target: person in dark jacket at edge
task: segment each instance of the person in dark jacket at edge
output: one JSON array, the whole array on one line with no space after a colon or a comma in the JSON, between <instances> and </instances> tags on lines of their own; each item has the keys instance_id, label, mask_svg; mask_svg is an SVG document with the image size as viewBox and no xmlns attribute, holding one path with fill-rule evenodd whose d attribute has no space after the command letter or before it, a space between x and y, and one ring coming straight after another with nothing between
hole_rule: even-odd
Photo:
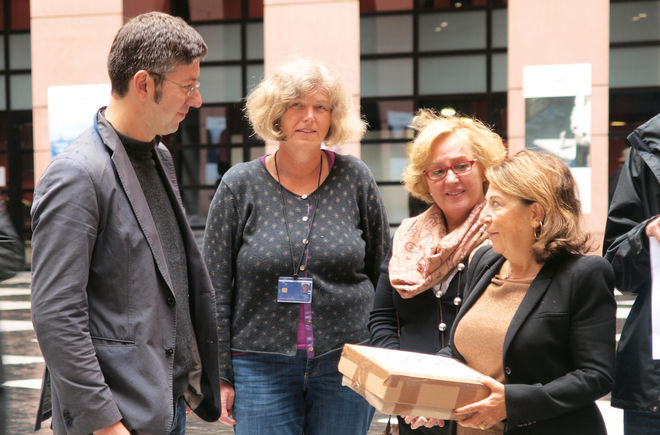
<instances>
[{"instance_id":1,"label":"person in dark jacket at edge","mask_svg":"<svg viewBox=\"0 0 660 435\"><path fill-rule=\"evenodd\" d=\"M649 240L653 237L660 242L660 113L636 129L627 138L630 152L621 171L609 210L604 238L603 253L606 259L610 261L615 271L617 289L623 292L631 292L637 296L623 328L617 351L615 379L611 402L612 406L624 409L624 434L660 434L660 361L652 358L652 335L651 278Z\"/></svg>"}]
</instances>

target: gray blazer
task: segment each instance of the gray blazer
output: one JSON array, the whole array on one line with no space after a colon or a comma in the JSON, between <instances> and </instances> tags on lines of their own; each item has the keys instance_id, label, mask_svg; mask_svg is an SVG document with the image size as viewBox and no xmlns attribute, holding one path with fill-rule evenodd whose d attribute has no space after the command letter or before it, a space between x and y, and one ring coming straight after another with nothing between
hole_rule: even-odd
<instances>
[{"instance_id":1,"label":"gray blazer","mask_svg":"<svg viewBox=\"0 0 660 435\"><path fill-rule=\"evenodd\" d=\"M50 164L38 183L32 209L33 239L32 280L32 321L50 374L53 406L53 429L56 434L87 434L121 419L128 428L139 434L167 434L173 422L172 378L176 303L189 303L201 367L194 390L202 394L186 397L195 404L201 400L195 412L209 422L220 416L217 337L214 293L203 261L185 217L175 178L171 155L162 143L157 148L158 161L169 181L165 187L176 200L174 207L186 249L189 275L189 301L175 301L161 241L139 182L120 140L100 111L95 117L95 126L87 130Z\"/></svg>"}]
</instances>

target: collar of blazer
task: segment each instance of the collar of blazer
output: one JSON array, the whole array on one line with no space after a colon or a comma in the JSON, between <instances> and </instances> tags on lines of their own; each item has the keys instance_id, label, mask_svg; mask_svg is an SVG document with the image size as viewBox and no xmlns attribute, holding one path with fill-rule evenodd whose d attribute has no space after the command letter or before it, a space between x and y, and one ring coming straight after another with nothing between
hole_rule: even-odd
<instances>
[{"instance_id":1,"label":"collar of blazer","mask_svg":"<svg viewBox=\"0 0 660 435\"><path fill-rule=\"evenodd\" d=\"M127 153L121 144L121 140L110 123L103 117L103 108L96 113L94 127L105 145L111 152L111 158L123 189L131 205L137 220L153 253L156 264L163 278L170 290L173 288L166 261L162 244L142 188L136 175ZM163 181L164 186L168 193L175 192L170 168L164 164L163 152L156 147L156 162L167 175ZM182 219L182 212L173 204L174 211L178 220Z\"/></svg>"},{"instance_id":2,"label":"collar of blazer","mask_svg":"<svg viewBox=\"0 0 660 435\"><path fill-rule=\"evenodd\" d=\"M485 247L478 250L469 265L469 278L467 284L467 296L454 323L458 323L463 316L483 293L490 283L492 278L497 274L505 260L503 256L492 250L492 247ZM546 262L532 282L510 324L505 339L503 349L505 353L520 327L526 320L543 297L550 285L564 254L559 254Z\"/></svg>"}]
</instances>

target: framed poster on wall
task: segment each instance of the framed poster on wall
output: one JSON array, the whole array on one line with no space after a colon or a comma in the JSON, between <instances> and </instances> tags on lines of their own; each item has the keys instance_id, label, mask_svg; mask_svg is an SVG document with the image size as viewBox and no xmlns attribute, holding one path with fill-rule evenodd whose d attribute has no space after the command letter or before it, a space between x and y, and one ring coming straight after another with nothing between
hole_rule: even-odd
<instances>
[{"instance_id":1,"label":"framed poster on wall","mask_svg":"<svg viewBox=\"0 0 660 435\"><path fill-rule=\"evenodd\" d=\"M591 64L558 64L526 66L523 71L523 93L525 100L525 147L549 153L561 159L569 165L579 187L583 213L589 213L591 208L591 166L590 162L591 126Z\"/></svg>"}]
</instances>

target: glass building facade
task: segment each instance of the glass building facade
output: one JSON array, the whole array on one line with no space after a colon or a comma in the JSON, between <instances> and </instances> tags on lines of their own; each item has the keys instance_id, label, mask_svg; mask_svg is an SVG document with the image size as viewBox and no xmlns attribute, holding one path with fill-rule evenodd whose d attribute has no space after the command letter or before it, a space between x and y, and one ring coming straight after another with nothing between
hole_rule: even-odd
<instances>
[{"instance_id":1,"label":"glass building facade","mask_svg":"<svg viewBox=\"0 0 660 435\"><path fill-rule=\"evenodd\" d=\"M360 156L372 170L379 184L393 228L415 208L399 181L406 162L406 146L413 134L407 127L415 111L423 107L479 118L494 128L507 141L507 99L508 29L511 25L507 0L360 0L359 5L360 101L362 116L369 122L369 129L360 144ZM178 132L164 139L175 158L183 198L192 226L199 231L203 229L211 198L223 173L234 164L256 158L264 153L264 144L253 136L243 114L243 98L264 77L264 0L155 0L148 2L124 1L124 19L155 9L183 17L203 35L209 46L209 52L201 67L203 107L191 111ZM29 1L3 0L0 9L0 193L5 200L15 225L30 239L29 212L34 187L30 23ZM627 133L660 111L660 0L630 1L612 0L610 4L609 97L609 173L616 171Z\"/></svg>"}]
</instances>

